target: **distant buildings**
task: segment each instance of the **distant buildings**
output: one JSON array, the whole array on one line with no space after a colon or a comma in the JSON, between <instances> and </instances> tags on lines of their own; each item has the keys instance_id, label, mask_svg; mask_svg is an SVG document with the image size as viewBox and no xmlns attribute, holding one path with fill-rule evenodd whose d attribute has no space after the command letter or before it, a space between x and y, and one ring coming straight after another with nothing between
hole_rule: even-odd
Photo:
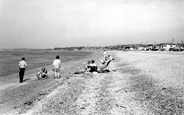
<instances>
[{"instance_id":1,"label":"distant buildings","mask_svg":"<svg viewBox=\"0 0 184 115\"><path fill-rule=\"evenodd\" d=\"M105 47L105 49L116 50L132 51L184 51L184 43L176 43L178 44L170 43L162 43L158 44L135 44L121 45L117 45L113 46Z\"/></svg>"},{"instance_id":2,"label":"distant buildings","mask_svg":"<svg viewBox=\"0 0 184 115\"><path fill-rule=\"evenodd\" d=\"M75 51L88 49L86 50L100 50L104 49L111 50L116 50L131 51L184 51L184 43L176 43L178 44L172 43L161 43L159 44L132 44L120 45L106 46L92 47L88 46L84 47L85 46L75 47L57 47L53 49L56 50L73 50Z\"/></svg>"},{"instance_id":3,"label":"distant buildings","mask_svg":"<svg viewBox=\"0 0 184 115\"><path fill-rule=\"evenodd\" d=\"M168 51L172 48L176 48L176 44L172 43L161 43L160 46L161 49Z\"/></svg>"}]
</instances>

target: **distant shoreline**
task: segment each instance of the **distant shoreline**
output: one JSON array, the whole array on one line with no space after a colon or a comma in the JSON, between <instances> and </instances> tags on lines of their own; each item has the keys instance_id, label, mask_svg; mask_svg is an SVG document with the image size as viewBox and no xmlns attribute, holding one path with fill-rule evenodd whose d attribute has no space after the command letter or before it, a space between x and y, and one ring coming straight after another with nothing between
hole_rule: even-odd
<instances>
[{"instance_id":1,"label":"distant shoreline","mask_svg":"<svg viewBox=\"0 0 184 115\"><path fill-rule=\"evenodd\" d=\"M26 59L27 65L28 63L28 68L25 70L30 70L38 68L47 66L52 65L53 60L54 60L56 55L60 55L60 58L62 62L65 62L73 60L82 59L92 54L92 51L56 51L45 52L45 50L34 51L30 50L25 51L27 50L22 51L18 50L16 51L1 51L0 58L0 69L1 67L0 73L0 77L3 77L9 75L14 74L19 72L18 66L18 62L19 62L21 57L25 57Z\"/></svg>"}]
</instances>

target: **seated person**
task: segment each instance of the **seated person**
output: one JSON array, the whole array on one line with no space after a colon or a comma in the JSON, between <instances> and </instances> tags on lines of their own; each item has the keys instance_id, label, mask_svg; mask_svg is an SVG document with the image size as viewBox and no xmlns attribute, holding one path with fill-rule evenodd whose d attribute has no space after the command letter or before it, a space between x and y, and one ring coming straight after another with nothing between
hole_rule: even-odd
<instances>
[{"instance_id":1,"label":"seated person","mask_svg":"<svg viewBox=\"0 0 184 115\"><path fill-rule=\"evenodd\" d=\"M106 56L104 60L101 60L102 65L98 67L100 68L98 69L106 69L111 61L115 59L110 55L109 55L107 56Z\"/></svg>"},{"instance_id":2,"label":"seated person","mask_svg":"<svg viewBox=\"0 0 184 115\"><path fill-rule=\"evenodd\" d=\"M90 68L89 72L97 72L97 66L94 60L92 60L90 65L89 68Z\"/></svg>"},{"instance_id":3,"label":"seated person","mask_svg":"<svg viewBox=\"0 0 184 115\"><path fill-rule=\"evenodd\" d=\"M83 74L81 73L89 72L91 68L90 63L91 65L91 61L87 61L87 62L84 66L80 67L83 69L76 72L73 73L75 74Z\"/></svg>"},{"instance_id":4,"label":"seated person","mask_svg":"<svg viewBox=\"0 0 184 115\"><path fill-rule=\"evenodd\" d=\"M115 60L111 55L110 55L108 55L109 60L112 60L110 61Z\"/></svg>"},{"instance_id":5,"label":"seated person","mask_svg":"<svg viewBox=\"0 0 184 115\"><path fill-rule=\"evenodd\" d=\"M37 75L38 79L43 78L48 78L47 71L44 67L37 73L36 77Z\"/></svg>"},{"instance_id":6,"label":"seated person","mask_svg":"<svg viewBox=\"0 0 184 115\"><path fill-rule=\"evenodd\" d=\"M87 63L84 67L84 72L89 72L90 71L91 61L87 61Z\"/></svg>"},{"instance_id":7,"label":"seated person","mask_svg":"<svg viewBox=\"0 0 184 115\"><path fill-rule=\"evenodd\" d=\"M101 60L101 64L104 64L109 61L109 55L105 56L103 60Z\"/></svg>"}]
</instances>

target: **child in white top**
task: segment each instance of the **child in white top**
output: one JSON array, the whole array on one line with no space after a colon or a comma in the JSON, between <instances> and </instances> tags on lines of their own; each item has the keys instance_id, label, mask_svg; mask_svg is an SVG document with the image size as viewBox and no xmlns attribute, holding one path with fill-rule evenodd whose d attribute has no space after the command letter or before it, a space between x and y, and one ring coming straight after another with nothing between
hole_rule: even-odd
<instances>
[{"instance_id":1,"label":"child in white top","mask_svg":"<svg viewBox=\"0 0 184 115\"><path fill-rule=\"evenodd\" d=\"M60 74L59 76L60 72L59 74L61 66L61 62L58 55L57 55L55 60L53 62L53 66L54 70L53 68L54 72L54 78L58 78L59 80L60 76Z\"/></svg>"}]
</instances>

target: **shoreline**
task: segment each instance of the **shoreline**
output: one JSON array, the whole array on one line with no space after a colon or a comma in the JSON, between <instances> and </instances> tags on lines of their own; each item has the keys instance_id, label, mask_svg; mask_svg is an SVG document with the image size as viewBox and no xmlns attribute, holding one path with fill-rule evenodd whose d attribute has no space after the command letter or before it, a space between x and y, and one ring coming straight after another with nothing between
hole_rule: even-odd
<instances>
[{"instance_id":1,"label":"shoreline","mask_svg":"<svg viewBox=\"0 0 184 115\"><path fill-rule=\"evenodd\" d=\"M12 110L14 106L17 106L16 103L22 103L22 104L27 100L32 99L30 98L39 94L37 93L33 93L36 92L34 91L39 92L45 89L46 88L47 90L47 85L51 84L55 84L58 80L63 80L61 79L53 79L52 74L52 65L45 66L47 67L49 77L50 78L46 79L37 80L36 73L41 69L39 68L28 70L25 73L24 79L26 80L26 81L22 83L19 83L18 73L13 74L3 77L0 78L0 113L3 113L7 111ZM60 72L63 79L67 79L65 78L71 73L79 69L84 64L89 60L93 59L98 60L100 55L100 53L99 52L95 52L91 54L82 58L68 61L61 63L61 70ZM20 98L19 94L26 98L21 101ZM29 95L25 95L23 94L25 93L20 90L25 90ZM18 100L14 102L12 99ZM39 86L40 85L38 84L44 84L41 86ZM15 93L16 94L11 94L11 93ZM31 97L29 97L30 94ZM41 87L43 88L38 88ZM39 85L37 86L35 85ZM32 93L31 91L32 89ZM32 87L34 88L31 88Z\"/></svg>"},{"instance_id":2,"label":"shoreline","mask_svg":"<svg viewBox=\"0 0 184 115\"><path fill-rule=\"evenodd\" d=\"M1 63L0 70L0 78L3 77L19 72L18 64L21 59L19 58L24 57L26 58L25 62L26 61L28 65L28 68L25 70L30 70L45 66L52 65L53 61L54 60L56 55L60 55L61 62L65 62L79 59L86 58L86 56L91 55L96 51L52 51L48 52L40 51L6 51L4 52L0 52L0 65Z\"/></svg>"},{"instance_id":3,"label":"shoreline","mask_svg":"<svg viewBox=\"0 0 184 115\"><path fill-rule=\"evenodd\" d=\"M73 114L88 115L93 114L97 115L106 114L112 114L116 115L123 114L144 115L151 114L163 113L168 111L173 112L181 113L184 108L179 108L183 105L179 105L184 102L184 90L183 88L184 78L179 74L184 72L179 70L184 67L179 65L184 64L183 55L176 55L147 53L126 52L116 51L107 51L116 59L109 65L110 69L115 70L108 73L100 73L80 74L76 75L72 74L76 70L80 69L81 65L87 61L93 59L99 62L102 55L97 55L79 60L72 61L63 63L63 67L61 71L62 77L61 79L54 79L51 77L48 79L36 80L36 78L29 80L22 84L16 83L10 87L5 87L6 91L0 93L0 94L5 93L5 95L0 97L0 113L5 114L16 114L14 115L23 114L35 114L33 115L48 114L52 115L59 114L66 114L68 115ZM169 73L172 69L176 71L176 77ZM34 74L30 71L29 77L32 78ZM165 108L159 108L162 104ZM15 96L11 97L12 91ZM173 111L166 107L169 106ZM174 105L173 109L170 105ZM20 101L20 96L23 100ZM3 102L1 98L5 99ZM174 102L169 100L175 100ZM180 83L175 81L180 81ZM8 95L11 100L9 100ZM177 67L179 68L172 68Z\"/></svg>"},{"instance_id":4,"label":"shoreline","mask_svg":"<svg viewBox=\"0 0 184 115\"><path fill-rule=\"evenodd\" d=\"M83 60L85 61L82 63L86 63L85 59L86 60L94 58L92 57L97 58L95 57L100 56L100 53L99 52L91 51L89 52L93 52L89 55L85 56L78 59L79 58L73 59L75 58L62 62L61 61L61 66L65 65L63 66L65 66L72 63ZM36 76L36 74L41 68L42 67L43 67L43 66L40 66L41 67L37 67L33 69L29 69L25 71L24 79L26 76L27 75L31 76L29 75L31 74L35 74ZM6 80L4 79L9 79L13 77L18 78L19 70L18 71L12 74L7 75L3 76L0 77L0 82L3 83L2 81ZM47 70L49 74L52 70L52 62L51 64L44 66L46 69L47 69Z\"/></svg>"}]
</instances>

